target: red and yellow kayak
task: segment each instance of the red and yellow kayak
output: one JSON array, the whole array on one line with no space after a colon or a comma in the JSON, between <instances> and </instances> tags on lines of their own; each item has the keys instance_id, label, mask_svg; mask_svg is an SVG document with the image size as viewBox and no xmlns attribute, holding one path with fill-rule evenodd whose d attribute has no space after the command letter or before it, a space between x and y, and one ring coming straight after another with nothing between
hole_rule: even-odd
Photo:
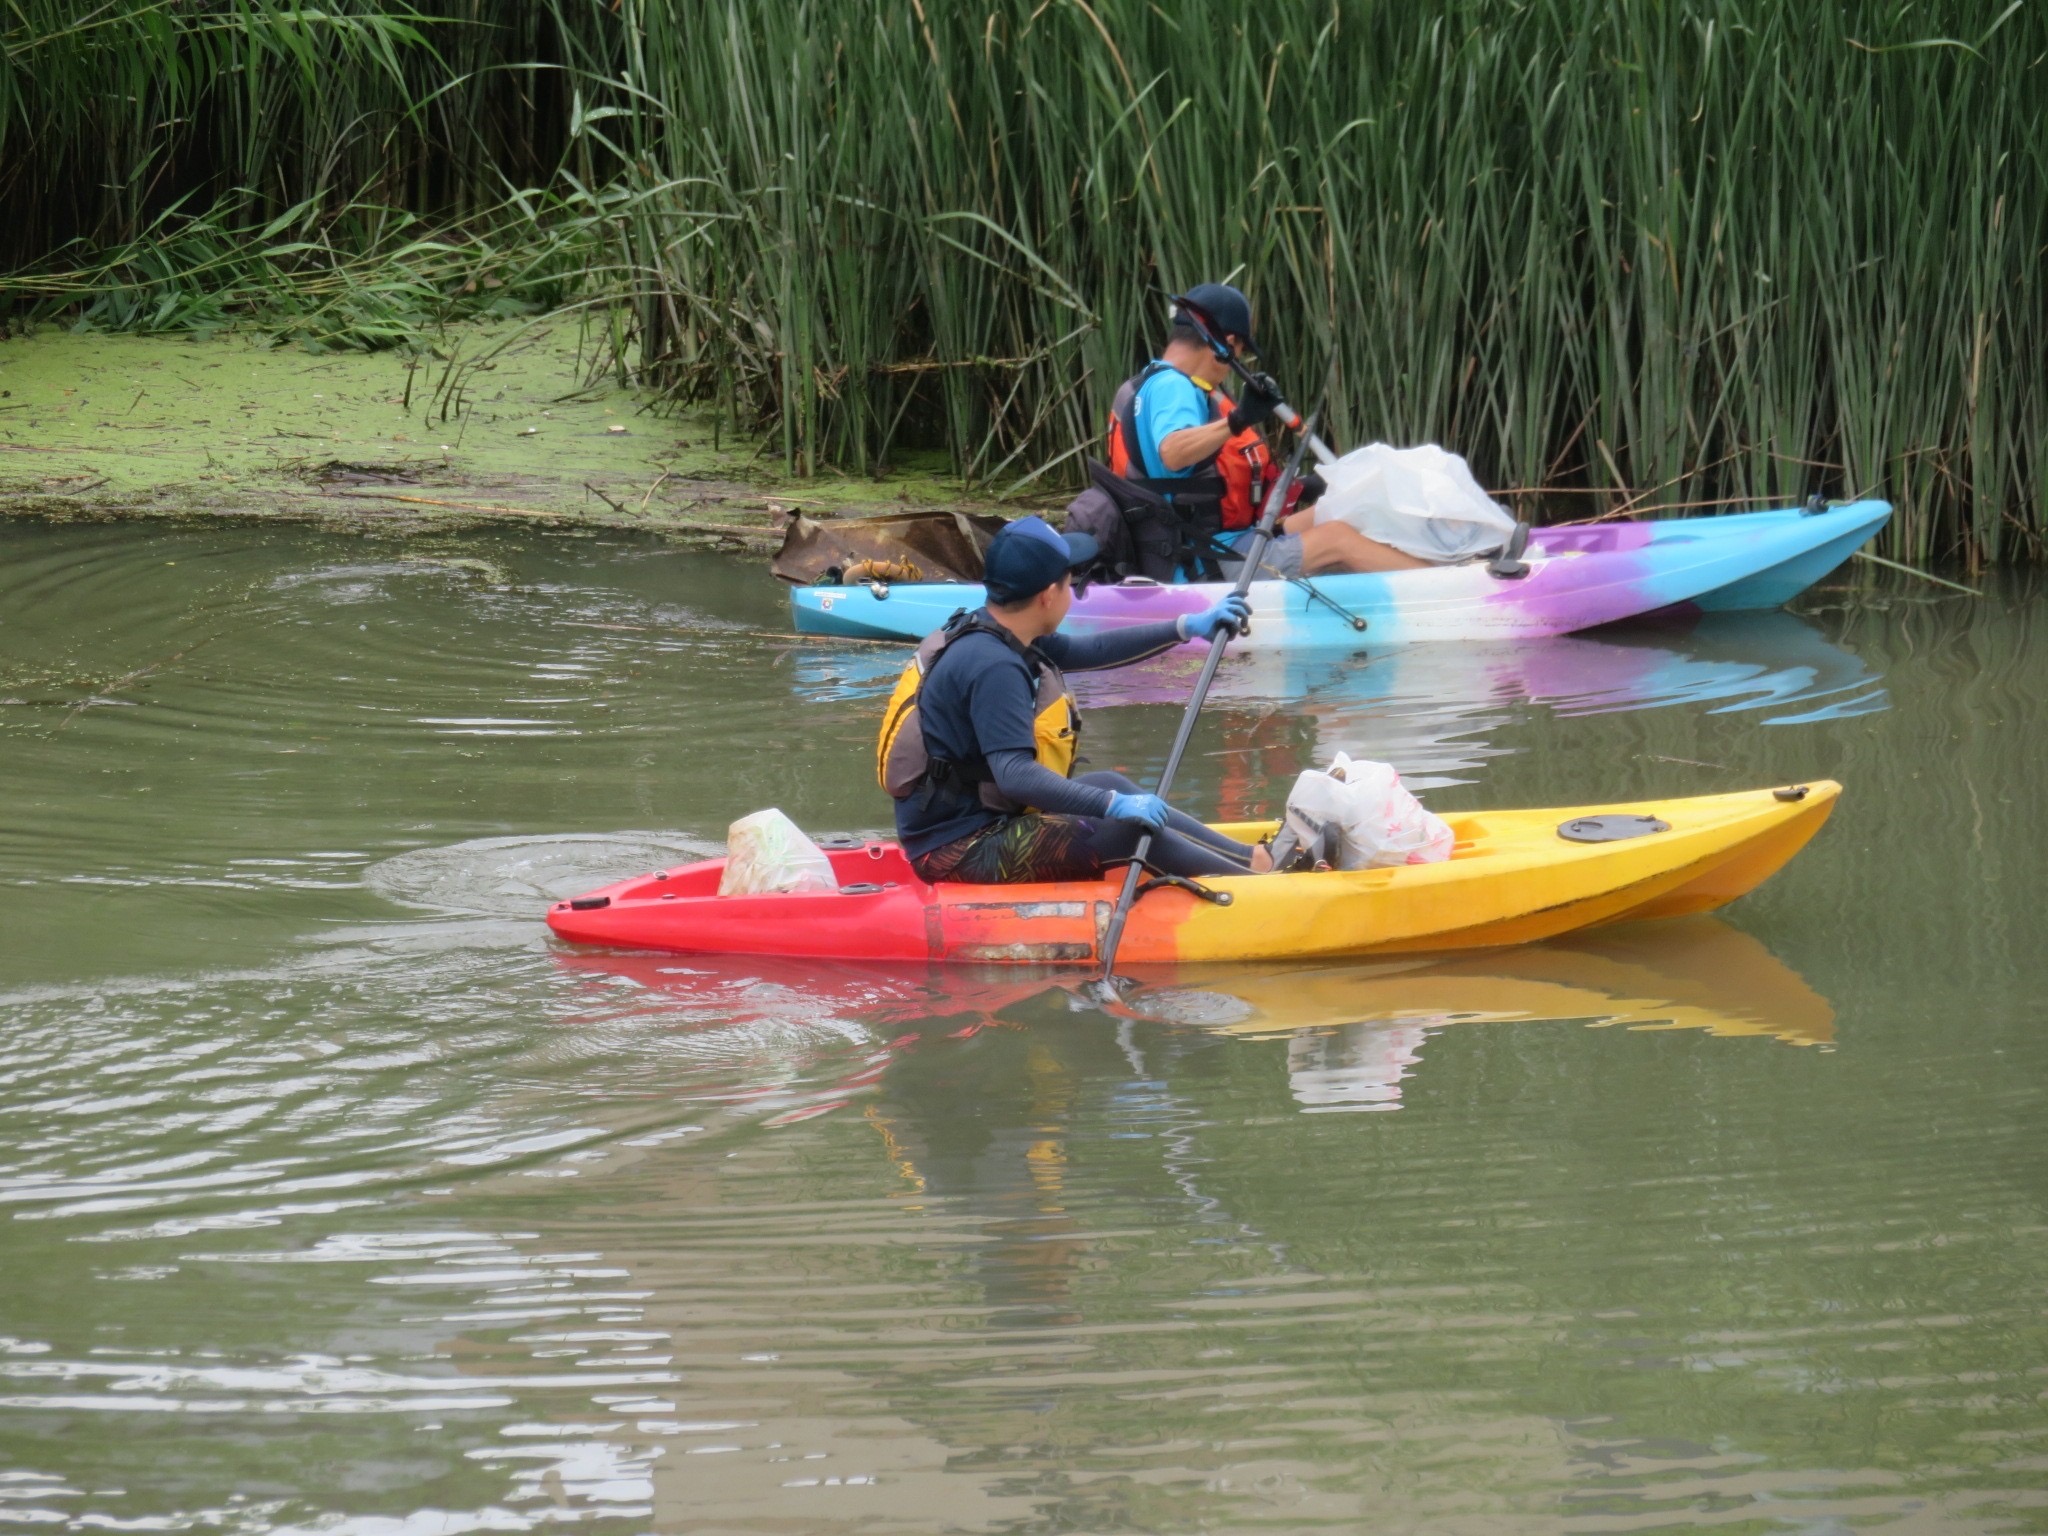
<instances>
[{"instance_id":1,"label":"red and yellow kayak","mask_svg":"<svg viewBox=\"0 0 2048 1536\"><path fill-rule=\"evenodd\" d=\"M1221 878L1203 882L1217 901L1169 885L1150 890L1136 903L1121 943L1120 964L1274 961L1488 948L1526 943L1597 925L1714 910L1755 888L1798 852L1829 816L1841 786L1821 780L1809 785L1621 805L1475 812L1446 817L1457 839L1451 859L1437 864L1374 870ZM647 950L891 961L1092 965L1121 884L1121 872L1096 882L990 886L924 883L894 843L876 840L828 852L843 885L838 892L718 897L723 859L625 881L551 907L546 919L557 936L574 943ZM1609 841L1574 841L1560 829L1595 818L1632 818L1647 830ZM1236 823L1217 829L1248 840L1272 830L1272 823Z\"/></svg>"}]
</instances>

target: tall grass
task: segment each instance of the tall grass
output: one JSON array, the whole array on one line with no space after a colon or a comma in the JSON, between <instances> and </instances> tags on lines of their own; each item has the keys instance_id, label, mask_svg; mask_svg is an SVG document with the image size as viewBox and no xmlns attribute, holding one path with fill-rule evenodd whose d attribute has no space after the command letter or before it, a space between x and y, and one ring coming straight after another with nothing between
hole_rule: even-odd
<instances>
[{"instance_id":1,"label":"tall grass","mask_svg":"<svg viewBox=\"0 0 2048 1536\"><path fill-rule=\"evenodd\" d=\"M355 203L321 213L305 202L260 225L236 220L240 202L196 215L173 208L131 240L94 251L87 267L19 272L6 285L17 304L64 314L76 329L139 332L212 332L246 320L259 324L273 339L321 350L340 348L371 350L417 342L424 332L463 319L512 317L551 311L586 293L592 240L587 220L505 215L471 219L459 230L434 230L410 212Z\"/></svg>"},{"instance_id":2,"label":"tall grass","mask_svg":"<svg viewBox=\"0 0 2048 1536\"><path fill-rule=\"evenodd\" d=\"M133 240L173 206L202 215L229 197L266 220L298 205L368 201L435 215L458 215L498 205L507 187L553 173L565 141L569 86L554 17L544 5L501 5L488 0L326 0L316 6L288 0L0 0L0 200L11 214L0 230L0 264L18 267L77 239L93 246Z\"/></svg>"},{"instance_id":3,"label":"tall grass","mask_svg":"<svg viewBox=\"0 0 2048 1536\"><path fill-rule=\"evenodd\" d=\"M302 283L363 286L367 252L402 250L427 288L458 292L467 241L505 258L509 217L554 255L529 267L535 296L584 284L612 300L616 349L679 399L714 400L770 431L791 466L877 468L913 446L945 446L963 473L992 486L1060 483L1097 443L1109 394L1155 343L1174 287L1227 277L1251 291L1282 380L1328 406L1341 439L1439 440L1469 455L1486 481L1579 507L1883 493L1901 505L1888 547L1912 559L2038 554L2048 523L2048 305L2040 272L2048 231L2048 17L2039 5L1922 0L1441 0L1433 7L1351 0L1246 8L1198 0L546 0L329 0L317 9L280 0L5 0L0 5L0 267L58 269L109 276L95 303L108 323L140 323L174 292L204 315L204 273L234 269L232 235L215 267L178 256L224 231L254 232L282 257L236 291L255 304Z\"/></svg>"},{"instance_id":4,"label":"tall grass","mask_svg":"<svg viewBox=\"0 0 2048 1536\"><path fill-rule=\"evenodd\" d=\"M2048 19L2040 8L1865 0L1811 6L1753 0L1349 0L1251 8L1188 0L908 0L881 6L816 0L621 0L610 47L628 120L610 124L634 193L618 210L619 261L635 271L650 364L682 393L732 400L776 423L791 463L874 466L919 430L946 443L965 473L1006 484L1097 440L1109 394L1158 336L1173 287L1228 276L1251 291L1284 380L1329 404L1342 436L1452 444L1496 486L1628 492L1666 503L1867 492L1898 500L1895 551L1993 560L2048 527L2048 323L2040 268L2048 225L2048 149L2037 103L2048 99Z\"/></svg>"},{"instance_id":5,"label":"tall grass","mask_svg":"<svg viewBox=\"0 0 2048 1536\"><path fill-rule=\"evenodd\" d=\"M341 0L315 7L279 0L8 0L0 5L0 196L11 215L0 227L0 313L63 311L88 328L201 331L256 317L279 339L367 348L405 342L454 317L549 308L585 286L589 222L566 216L545 189L563 171L574 118L573 46L545 6L499 6L487 0Z\"/></svg>"}]
</instances>

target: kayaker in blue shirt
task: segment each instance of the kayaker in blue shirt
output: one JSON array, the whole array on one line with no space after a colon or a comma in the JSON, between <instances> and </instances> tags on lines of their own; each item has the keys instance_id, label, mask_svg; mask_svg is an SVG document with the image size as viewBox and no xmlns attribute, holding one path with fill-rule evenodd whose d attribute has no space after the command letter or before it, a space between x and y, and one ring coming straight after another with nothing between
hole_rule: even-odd
<instances>
[{"instance_id":1,"label":"kayaker in blue shirt","mask_svg":"<svg viewBox=\"0 0 2048 1536\"><path fill-rule=\"evenodd\" d=\"M1248 551L1270 458L1258 433L1279 401L1263 391L1249 388L1235 405L1218 389L1232 378L1230 364L1216 355L1181 307L1175 309L1169 337L1158 359L1121 388L1111 421L1110 463L1115 472L1153 482L1152 489L1171 495L1172 482L1208 478L1221 489L1220 532L1214 538L1223 578L1234 581L1243 564L1230 554ZM1429 562L1365 536L1344 522L1316 523L1311 504L1322 483L1310 474L1302 504L1283 519L1261 562L1261 575L1287 578L1342 572L1380 572L1425 567ZM1190 288L1182 301L1199 309L1205 326L1240 358L1255 350L1249 301L1235 286L1210 283ZM1238 460L1254 459L1248 484Z\"/></svg>"},{"instance_id":2,"label":"kayaker in blue shirt","mask_svg":"<svg viewBox=\"0 0 2048 1536\"><path fill-rule=\"evenodd\" d=\"M991 884L1094 879L1131 856L1143 831L1154 832L1147 863L1164 872L1191 877L1265 872L1269 851L1224 837L1113 771L1071 774L1080 721L1061 673L1127 665L1192 639L1210 639L1223 627L1242 628L1250 609L1235 593L1199 614L1077 638L1057 632L1073 601L1071 571L1085 567L1098 553L1092 537L1061 534L1038 517L1026 517L1001 529L985 554L986 607L959 615L926 643L899 688L879 744L884 782L896 799L898 838L915 871L925 880ZM891 763L908 763L902 788L890 781Z\"/></svg>"}]
</instances>

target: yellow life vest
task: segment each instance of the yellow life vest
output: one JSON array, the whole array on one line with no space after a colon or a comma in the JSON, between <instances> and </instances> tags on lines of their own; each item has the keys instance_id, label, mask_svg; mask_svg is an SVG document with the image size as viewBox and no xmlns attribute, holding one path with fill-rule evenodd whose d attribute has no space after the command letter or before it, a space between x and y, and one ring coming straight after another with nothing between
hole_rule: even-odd
<instances>
[{"instance_id":1,"label":"yellow life vest","mask_svg":"<svg viewBox=\"0 0 2048 1536\"><path fill-rule=\"evenodd\" d=\"M1023 657L1036 676L1034 704L1034 749L1037 763L1064 778L1072 774L1080 732L1080 716L1073 694L1060 670L1034 648L1023 645L1014 635L975 612L956 614L946 625L923 641L899 677L886 707L877 745L876 766L879 785L895 799L908 798L929 780L949 781L960 793L973 795L986 808L1011 815L1025 809L999 792L985 760L978 758L961 763L931 760L917 709L923 683L945 648L964 634L977 630L997 636Z\"/></svg>"}]
</instances>

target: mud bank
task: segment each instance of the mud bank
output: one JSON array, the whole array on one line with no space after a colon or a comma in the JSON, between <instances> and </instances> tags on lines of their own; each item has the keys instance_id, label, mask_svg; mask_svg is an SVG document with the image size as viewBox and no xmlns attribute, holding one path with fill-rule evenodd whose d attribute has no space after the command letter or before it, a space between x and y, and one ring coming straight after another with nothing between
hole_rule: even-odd
<instances>
[{"instance_id":1,"label":"mud bank","mask_svg":"<svg viewBox=\"0 0 2048 1536\"><path fill-rule=\"evenodd\" d=\"M711 415L659 413L646 397L608 381L591 382L592 354L575 320L453 327L431 353L310 353L232 334L212 338L88 335L53 327L0 342L0 512L62 518L217 515L261 517L396 530L498 520L631 527L761 549L774 547L791 510L824 517L986 504L940 474L909 468L879 479L796 479L779 474L755 441L738 440Z\"/></svg>"}]
</instances>

